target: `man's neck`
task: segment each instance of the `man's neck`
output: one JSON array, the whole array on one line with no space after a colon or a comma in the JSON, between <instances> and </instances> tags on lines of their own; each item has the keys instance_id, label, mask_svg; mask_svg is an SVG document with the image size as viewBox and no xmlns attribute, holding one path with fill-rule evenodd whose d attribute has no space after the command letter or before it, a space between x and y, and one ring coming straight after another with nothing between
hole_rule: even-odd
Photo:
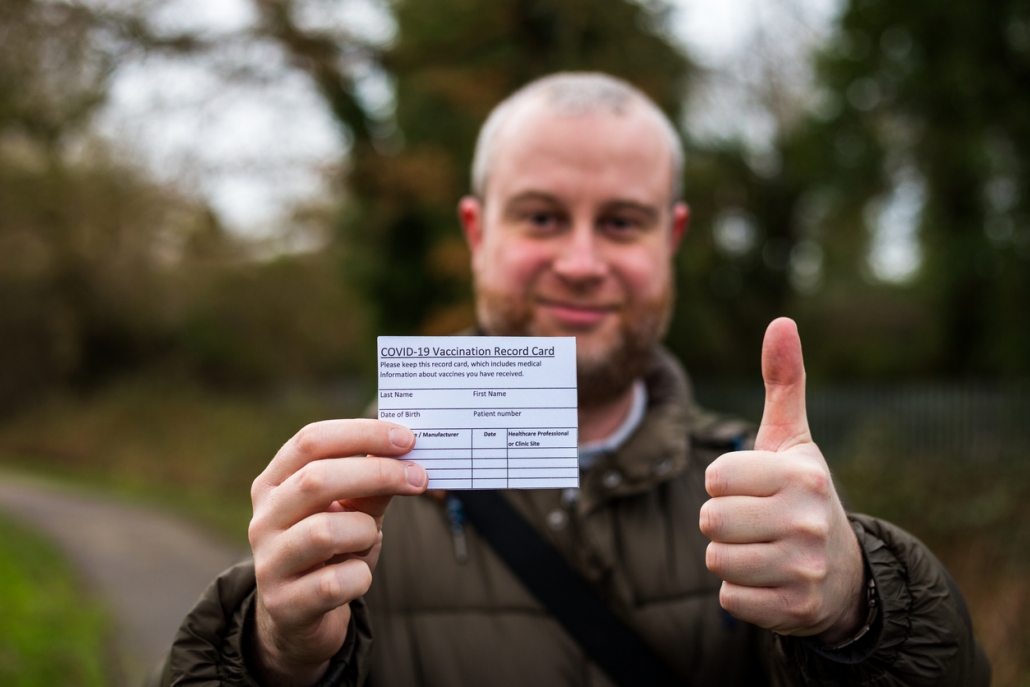
<instances>
[{"instance_id":1,"label":"man's neck","mask_svg":"<svg viewBox=\"0 0 1030 687\"><path fill-rule=\"evenodd\" d=\"M634 389L631 384L623 394L607 404L586 408L580 407L578 412L579 422L579 443L582 444L603 439L611 435L626 419L629 414L633 404Z\"/></svg>"}]
</instances>

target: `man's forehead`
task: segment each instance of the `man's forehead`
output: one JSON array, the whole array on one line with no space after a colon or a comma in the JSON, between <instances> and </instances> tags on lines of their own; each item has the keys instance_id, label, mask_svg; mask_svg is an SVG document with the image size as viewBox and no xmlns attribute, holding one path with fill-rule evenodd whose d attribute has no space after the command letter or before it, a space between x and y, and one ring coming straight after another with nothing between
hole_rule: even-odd
<instances>
[{"instance_id":1,"label":"man's forehead","mask_svg":"<svg viewBox=\"0 0 1030 687\"><path fill-rule=\"evenodd\" d=\"M568 193L611 194L638 202L659 203L669 199L673 169L672 151L661 126L653 114L635 103L618 113L602 109L582 114L569 114L557 111L540 98L520 106L498 133L488 191L495 190L507 196L535 191L561 196Z\"/></svg>"}]
</instances>

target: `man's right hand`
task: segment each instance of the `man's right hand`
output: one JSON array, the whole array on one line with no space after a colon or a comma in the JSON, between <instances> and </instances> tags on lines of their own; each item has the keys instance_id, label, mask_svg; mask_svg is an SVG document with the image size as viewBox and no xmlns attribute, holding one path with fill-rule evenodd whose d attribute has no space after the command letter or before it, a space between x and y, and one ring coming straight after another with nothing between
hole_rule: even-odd
<instances>
[{"instance_id":1,"label":"man's right hand","mask_svg":"<svg viewBox=\"0 0 1030 687\"><path fill-rule=\"evenodd\" d=\"M383 517L391 496L421 494L429 483L425 469L414 463L390 457L406 454L416 441L410 429L380 420L329 420L308 425L285 444L251 488L254 513L249 530L257 581L256 631L252 648L252 668L260 682L268 687L312 685L324 674L330 658L343 646L351 616L349 603L368 591L381 546Z\"/></svg>"}]
</instances>

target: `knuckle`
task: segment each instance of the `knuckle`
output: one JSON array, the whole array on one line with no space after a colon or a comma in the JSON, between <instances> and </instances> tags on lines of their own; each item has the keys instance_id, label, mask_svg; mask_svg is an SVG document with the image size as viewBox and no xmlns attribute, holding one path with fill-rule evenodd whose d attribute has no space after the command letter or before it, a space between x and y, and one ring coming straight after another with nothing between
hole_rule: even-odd
<instances>
[{"instance_id":1,"label":"knuckle","mask_svg":"<svg viewBox=\"0 0 1030 687\"><path fill-rule=\"evenodd\" d=\"M821 543L828 540L830 531L830 526L826 519L822 517L805 517L797 520L794 525L794 531L800 535L803 539L810 540L816 543Z\"/></svg>"},{"instance_id":2,"label":"knuckle","mask_svg":"<svg viewBox=\"0 0 1030 687\"><path fill-rule=\"evenodd\" d=\"M248 529L248 540L252 549L255 549L262 538L262 531L255 516L250 522Z\"/></svg>"},{"instance_id":3,"label":"knuckle","mask_svg":"<svg viewBox=\"0 0 1030 687\"><path fill-rule=\"evenodd\" d=\"M359 532L359 545L366 549L374 546L380 537L381 533L377 526L374 518L368 514L360 513L360 517L357 521L356 528Z\"/></svg>"},{"instance_id":4,"label":"knuckle","mask_svg":"<svg viewBox=\"0 0 1030 687\"><path fill-rule=\"evenodd\" d=\"M322 552L332 548L336 538L334 528L331 519L323 517L312 520L308 535L310 546L316 551Z\"/></svg>"},{"instance_id":5,"label":"knuckle","mask_svg":"<svg viewBox=\"0 0 1030 687\"><path fill-rule=\"evenodd\" d=\"M255 576L257 585L259 589L263 589L263 597L268 595L267 589L272 582L269 567L263 560L259 560L255 559Z\"/></svg>"},{"instance_id":6,"label":"knuckle","mask_svg":"<svg viewBox=\"0 0 1030 687\"><path fill-rule=\"evenodd\" d=\"M326 477L320 461L316 461L303 466L296 474L296 482L297 488L303 495L315 495L320 493L324 488L326 481Z\"/></svg>"},{"instance_id":7,"label":"knuckle","mask_svg":"<svg viewBox=\"0 0 1030 687\"><path fill-rule=\"evenodd\" d=\"M252 506L256 505L261 493L263 473L254 479L251 485L250 494L251 502Z\"/></svg>"},{"instance_id":8,"label":"knuckle","mask_svg":"<svg viewBox=\"0 0 1030 687\"><path fill-rule=\"evenodd\" d=\"M377 484L384 485L394 484L398 480L398 476L401 464L394 459L388 458L379 458L374 463L374 477Z\"/></svg>"},{"instance_id":9,"label":"knuckle","mask_svg":"<svg viewBox=\"0 0 1030 687\"><path fill-rule=\"evenodd\" d=\"M800 471L796 478L799 485L805 492L821 496L825 496L829 494L830 490L831 480L828 472L820 467L809 467Z\"/></svg>"},{"instance_id":10,"label":"knuckle","mask_svg":"<svg viewBox=\"0 0 1030 687\"><path fill-rule=\"evenodd\" d=\"M369 472L368 476L375 488L379 489L399 487L399 480L403 481L403 477L400 477L402 469L401 464L397 460L390 458L374 458L371 462L368 468Z\"/></svg>"},{"instance_id":11,"label":"knuckle","mask_svg":"<svg viewBox=\"0 0 1030 687\"><path fill-rule=\"evenodd\" d=\"M331 604L339 600L343 594L343 587L340 580L336 566L331 566L325 569L327 573L320 576L316 586L316 594L319 600L328 604Z\"/></svg>"},{"instance_id":12,"label":"knuckle","mask_svg":"<svg viewBox=\"0 0 1030 687\"><path fill-rule=\"evenodd\" d=\"M258 586L258 593L261 599L261 602L271 615L275 616L280 614L280 610L285 606L282 593L273 585Z\"/></svg>"},{"instance_id":13,"label":"knuckle","mask_svg":"<svg viewBox=\"0 0 1030 687\"><path fill-rule=\"evenodd\" d=\"M816 556L805 560L797 569L799 575L807 587L816 587L826 580L828 573L828 566L824 557Z\"/></svg>"},{"instance_id":14,"label":"knuckle","mask_svg":"<svg viewBox=\"0 0 1030 687\"><path fill-rule=\"evenodd\" d=\"M267 521L267 515L262 511L255 511L248 526L248 539L252 549L256 549L265 539L268 535L270 528Z\"/></svg>"},{"instance_id":15,"label":"knuckle","mask_svg":"<svg viewBox=\"0 0 1030 687\"><path fill-rule=\"evenodd\" d=\"M315 455L322 440L322 434L321 429L317 423L312 423L303 427L294 437L292 441L295 450L299 453L305 456Z\"/></svg>"}]
</instances>

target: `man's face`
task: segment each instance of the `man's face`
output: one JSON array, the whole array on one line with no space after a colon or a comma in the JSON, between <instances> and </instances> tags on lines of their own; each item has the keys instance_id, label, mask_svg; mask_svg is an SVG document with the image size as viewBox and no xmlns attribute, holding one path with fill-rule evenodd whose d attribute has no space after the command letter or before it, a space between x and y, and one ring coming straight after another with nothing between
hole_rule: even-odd
<instances>
[{"instance_id":1,"label":"man's face","mask_svg":"<svg viewBox=\"0 0 1030 687\"><path fill-rule=\"evenodd\" d=\"M662 335L671 309L673 288L672 257L688 221L687 206L671 203L672 157L668 142L653 116L636 105L623 115L604 113L574 116L555 113L542 103L528 103L512 116L498 137L484 199L464 198L459 213L472 251L478 315L481 324L491 335L576 336L577 342L581 405L601 404L621 394L643 371L651 351Z\"/></svg>"}]
</instances>

